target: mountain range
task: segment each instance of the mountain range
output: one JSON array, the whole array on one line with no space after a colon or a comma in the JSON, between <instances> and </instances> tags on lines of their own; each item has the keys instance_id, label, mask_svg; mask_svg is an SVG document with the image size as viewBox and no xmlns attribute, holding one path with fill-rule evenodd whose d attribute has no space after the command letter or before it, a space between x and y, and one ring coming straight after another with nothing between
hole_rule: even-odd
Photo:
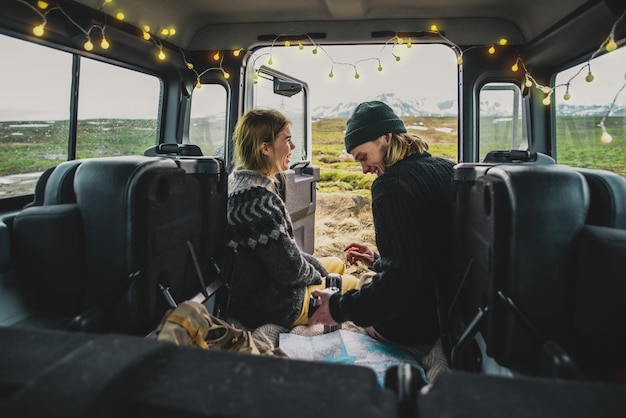
<instances>
[{"instance_id":1,"label":"mountain range","mask_svg":"<svg viewBox=\"0 0 626 418\"><path fill-rule=\"evenodd\" d=\"M435 100L431 98L425 98L409 100L403 99L394 93L384 93L372 99L381 101L389 105L399 117L416 116L447 117L457 117L457 100ZM333 105L320 105L315 107L312 112L313 119L338 118L348 118L359 103L355 102L339 102ZM570 105L560 102L557 106L557 114L561 116L604 116L609 109L609 105ZM511 103L506 103L483 101L481 105L481 116L510 117L512 113L512 107ZM626 107L622 104L615 106L611 112L610 116L626 116Z\"/></svg>"}]
</instances>

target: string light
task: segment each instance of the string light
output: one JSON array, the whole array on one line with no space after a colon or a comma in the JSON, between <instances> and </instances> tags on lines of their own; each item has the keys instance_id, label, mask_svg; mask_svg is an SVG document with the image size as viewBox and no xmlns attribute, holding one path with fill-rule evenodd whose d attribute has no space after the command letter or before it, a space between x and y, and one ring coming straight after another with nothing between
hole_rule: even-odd
<instances>
[{"instance_id":1,"label":"string light","mask_svg":"<svg viewBox=\"0 0 626 418\"><path fill-rule=\"evenodd\" d=\"M615 40L615 31L618 24L626 16L626 9L614 23L609 34L599 47L590 57L586 64L571 78L566 83L553 87L544 86L537 82L527 70L522 60L518 56L510 71L517 72L522 65L524 72L524 86L530 89L534 86L542 91L544 95L542 102L546 105L551 105L551 95L557 87L566 86L563 100L569 100L571 96L569 89L571 81L579 75L583 69L587 67L586 82L593 82L594 78L591 68L591 62L601 51L610 52L616 50L618 45ZM41 18L41 22L33 26L32 33L38 37L44 36L47 23L47 14L55 10L61 12L71 23L82 31L86 38L83 48L88 51L92 51L94 47L91 37L92 30L99 29L101 33L100 47L105 50L110 48L110 43L105 35L107 15L104 11L104 7L112 2L112 0L104 0L99 9L103 14L104 25L92 25L86 30L75 21L58 5L51 7L47 1L37 0L36 7L24 0L15 0L30 8ZM439 37L457 53L457 65L464 65L464 52L469 49L480 48L476 46L463 50L443 35L436 24L431 24L430 31L435 35ZM222 68L223 55L218 50L213 56L214 61L220 61L219 67L211 67L199 74L183 57L189 69L195 72L197 77L196 87L200 88L200 76L209 70L220 70L225 79L230 79L230 74ZM312 54L316 56L321 49L331 60L332 64L328 77L334 77L334 64L352 65L354 69L354 79L360 78L356 65L347 63L338 63L319 45L314 42L311 38L305 35L313 45ZM142 25L141 30L143 39L154 43L158 50L157 56L161 60L165 60L166 56L162 44L151 35L151 28L147 25ZM402 58L393 52L393 47L406 44L406 48L411 48L412 44L410 37L406 40L397 34L385 43L393 42L392 55L398 63ZM616 96L612 105L600 124L602 131L602 141L608 143L612 139L604 125L604 121L615 105ZM161 29L160 34L164 37L169 37L176 34L176 28L170 27ZM492 55L496 53L495 45L491 43L488 47L488 53ZM115 15L118 20L125 20L125 14L119 10ZM507 38L501 38L496 44L503 46L508 44ZM244 49L233 50L233 56L238 57ZM258 82L258 69L253 74L253 82ZM298 40L298 48L304 51L304 46L301 40ZM378 62L378 71L382 72L383 68L379 59L375 58ZM292 43L288 39L283 42L286 47L290 47ZM273 65L271 53L267 64ZM275 39L272 43L272 48L274 45ZM620 90L624 90L624 85Z\"/></svg>"},{"instance_id":2,"label":"string light","mask_svg":"<svg viewBox=\"0 0 626 418\"><path fill-rule=\"evenodd\" d=\"M601 142L607 144L611 142L613 138L607 131L605 126L605 122L607 118L613 110L617 101L618 96L626 89L626 81L625 81L621 88L617 91L609 108L601 120L599 124L602 131ZM626 79L626 72L624 78Z\"/></svg>"}]
</instances>

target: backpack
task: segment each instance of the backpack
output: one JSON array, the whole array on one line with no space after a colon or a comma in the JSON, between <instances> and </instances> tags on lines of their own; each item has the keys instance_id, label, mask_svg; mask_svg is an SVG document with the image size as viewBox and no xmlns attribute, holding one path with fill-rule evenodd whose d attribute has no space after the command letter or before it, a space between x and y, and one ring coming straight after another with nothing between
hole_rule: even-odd
<instances>
[{"instance_id":1,"label":"backpack","mask_svg":"<svg viewBox=\"0 0 626 418\"><path fill-rule=\"evenodd\" d=\"M274 348L266 342L253 337L250 331L237 328L225 321L210 314L204 304L188 300L180 303L177 307L166 312L155 332L156 340L167 341L180 346L196 347L206 349L286 357L284 353L278 348Z\"/></svg>"}]
</instances>

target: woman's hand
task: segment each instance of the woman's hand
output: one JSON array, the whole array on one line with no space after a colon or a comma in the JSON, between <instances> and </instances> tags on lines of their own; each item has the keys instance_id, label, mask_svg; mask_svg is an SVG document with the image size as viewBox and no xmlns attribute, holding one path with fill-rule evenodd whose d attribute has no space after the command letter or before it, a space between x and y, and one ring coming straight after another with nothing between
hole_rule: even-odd
<instances>
[{"instance_id":1,"label":"woman's hand","mask_svg":"<svg viewBox=\"0 0 626 418\"><path fill-rule=\"evenodd\" d=\"M346 254L346 258L350 265L356 265L359 260L369 268L374 264L375 258L374 252L368 247L360 243L352 242L344 247L344 251Z\"/></svg>"},{"instance_id":2,"label":"woman's hand","mask_svg":"<svg viewBox=\"0 0 626 418\"><path fill-rule=\"evenodd\" d=\"M330 313L329 304L329 299L333 293L326 290L314 290L310 293L315 297L318 298L317 305L318 307L308 321L308 325L322 324L327 325L335 325L337 324L333 319Z\"/></svg>"}]
</instances>

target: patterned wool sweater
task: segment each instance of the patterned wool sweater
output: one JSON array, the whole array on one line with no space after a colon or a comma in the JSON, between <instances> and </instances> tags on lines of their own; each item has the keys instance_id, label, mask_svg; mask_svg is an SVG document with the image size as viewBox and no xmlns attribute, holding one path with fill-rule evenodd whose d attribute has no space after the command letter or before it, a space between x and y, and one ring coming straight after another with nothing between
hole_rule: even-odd
<instances>
[{"instance_id":1,"label":"patterned wool sweater","mask_svg":"<svg viewBox=\"0 0 626 418\"><path fill-rule=\"evenodd\" d=\"M372 186L372 208L377 247L381 255L372 267L377 273L370 284L357 291L349 291L344 295L332 295L330 303L331 316L338 322L350 320L360 326L372 326L386 338L399 343L426 345L434 343L439 334L436 305L435 280L449 281L453 276L453 213L452 190L453 163L447 160L433 157L428 153L411 155L396 164L375 180Z\"/></svg>"},{"instance_id":2,"label":"patterned wool sweater","mask_svg":"<svg viewBox=\"0 0 626 418\"><path fill-rule=\"evenodd\" d=\"M234 262L234 272L231 285L231 297L229 315L251 328L268 323L278 324L287 327L291 326L301 311L306 285L321 283L321 277L328 273L314 257L301 251L294 238L292 222L283 201L276 191L274 182L266 176L254 171L244 170L236 170L229 176L228 209L228 223L231 234L231 245L236 247L238 252Z\"/></svg>"}]
</instances>

